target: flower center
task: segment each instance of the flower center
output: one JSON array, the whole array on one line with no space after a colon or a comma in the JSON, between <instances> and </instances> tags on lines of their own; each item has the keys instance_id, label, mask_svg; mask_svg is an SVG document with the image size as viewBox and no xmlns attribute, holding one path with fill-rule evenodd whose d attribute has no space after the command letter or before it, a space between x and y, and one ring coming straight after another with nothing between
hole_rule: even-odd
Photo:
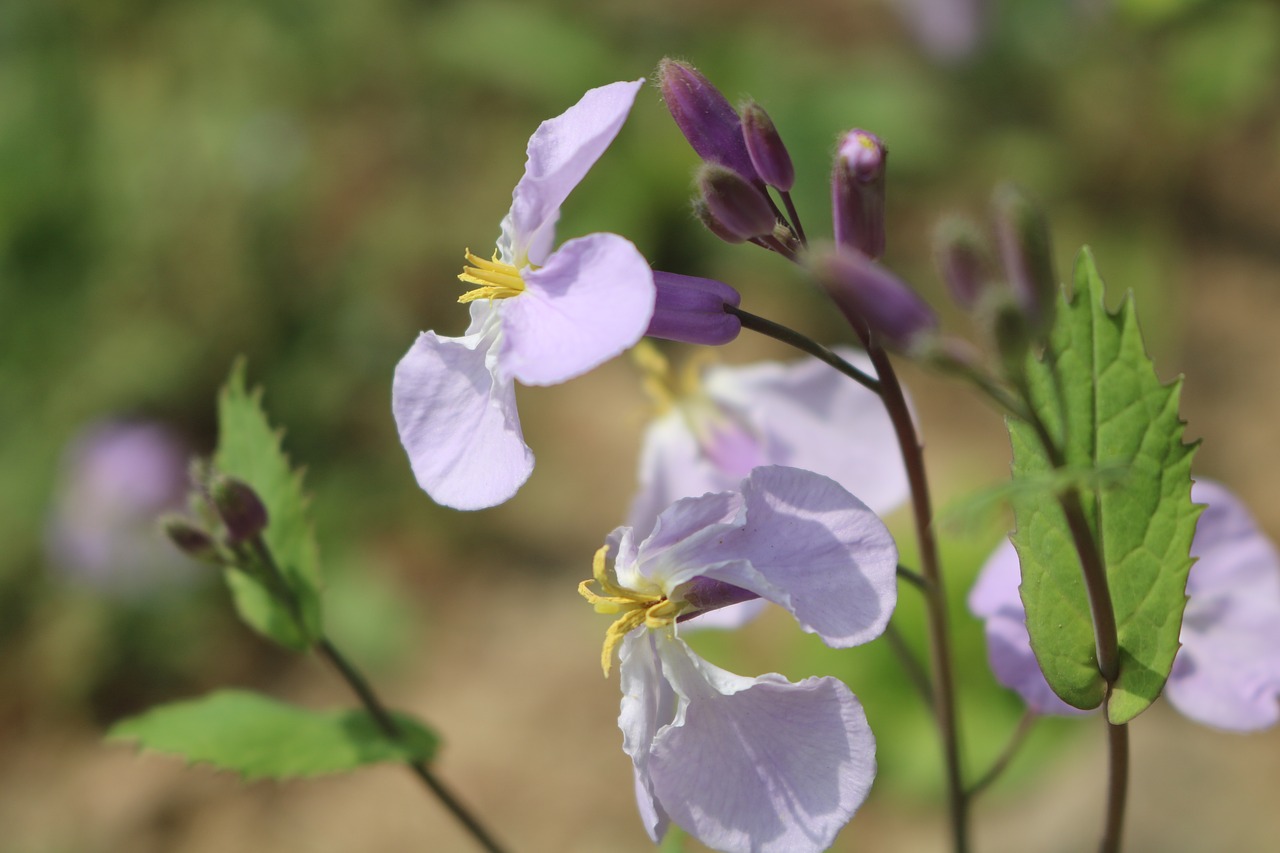
<instances>
[{"instance_id":1,"label":"flower center","mask_svg":"<svg viewBox=\"0 0 1280 853\"><path fill-rule=\"evenodd\" d=\"M607 573L605 560L608 549L607 544L597 551L593 560L593 578L580 582L578 591L600 614L621 614L606 631L601 660L605 677L609 675L614 649L629 632L642 624L651 629L662 629L674 624L678 616L691 606L685 601L672 601L656 589L650 594L620 587ZM599 587L600 594L590 588L593 583Z\"/></svg>"},{"instance_id":2,"label":"flower center","mask_svg":"<svg viewBox=\"0 0 1280 853\"><path fill-rule=\"evenodd\" d=\"M479 286L459 296L459 303L467 303L480 299L503 299L519 295L525 290L525 283L519 271L515 266L499 260L496 249L491 260L486 260L473 254L467 249L464 256L467 262L463 271L458 277L460 281Z\"/></svg>"}]
</instances>

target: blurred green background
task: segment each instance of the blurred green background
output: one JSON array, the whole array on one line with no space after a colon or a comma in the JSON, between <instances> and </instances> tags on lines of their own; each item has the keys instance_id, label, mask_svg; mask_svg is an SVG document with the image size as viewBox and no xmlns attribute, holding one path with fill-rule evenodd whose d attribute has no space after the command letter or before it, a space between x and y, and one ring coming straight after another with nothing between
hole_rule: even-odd
<instances>
[{"instance_id":1,"label":"blurred green background","mask_svg":"<svg viewBox=\"0 0 1280 853\"><path fill-rule=\"evenodd\" d=\"M286 658L236 625L216 578L141 544L133 565L80 566L59 543L85 514L76 453L102 424L157 423L188 453L211 452L216 389L242 353L313 492L333 633L399 703L441 726L447 745L441 769L518 850L646 850L615 728L616 686L598 678L599 621L572 591L600 540L625 514L647 404L625 359L566 386L520 392L527 437L540 459L531 483L508 506L469 515L436 508L415 486L389 416L391 370L421 328L459 334L466 316L455 304L463 248L486 252L520 174L527 135L596 84L648 75L666 54L693 62L734 99L750 94L770 111L798 165L797 202L810 235L829 230L827 162L838 132L857 125L881 135L890 149L889 263L938 306L953 331L969 333L932 272L929 232L939 215L958 211L982 218L992 185L1013 178L1043 200L1054 224L1060 275L1081 243L1092 244L1114 297L1132 288L1161 376L1188 375L1182 412L1204 444L1197 470L1233 485L1274 535L1280 528L1275 496L1280 244L1280 7L1271 0L1005 0L601 1L10 0L0 4L0 820L0 851L470 849L394 767L312 785L249 785L97 743L109 722L154 703L236 683L320 706L350 701L315 662ZM721 278L741 288L747 308L837 341L840 322L780 259L717 243L687 212L693 156L649 87L615 145L564 208L562 237L607 229L628 235L658 268ZM881 774L872 800L842 837L843 849L940 849L936 747L927 716L881 647L834 656L781 620L766 619L739 635L702 638L704 652L737 671L837 672L862 696L880 741ZM1244 739L1206 732L1158 707L1138 724L1132 834L1133 850L1260 850L1280 829L1260 794L1280 783L1276 733ZM1085 722L1043 726L1007 779L978 808L979 837L993 850L1089 850L1100 808L1101 736ZM1007 476L1007 445L998 418L946 382L909 370L942 507ZM971 773L984 768L1019 718L1019 704L987 676L980 627L963 611L963 593L1007 519L946 524ZM721 353L731 362L789 354L745 337ZM149 526L115 507L126 536L150 542ZM1035 755L1063 763L1062 780L1037 775ZM901 624L918 634L908 591ZM1215 794L1184 799L1211 779Z\"/></svg>"}]
</instances>

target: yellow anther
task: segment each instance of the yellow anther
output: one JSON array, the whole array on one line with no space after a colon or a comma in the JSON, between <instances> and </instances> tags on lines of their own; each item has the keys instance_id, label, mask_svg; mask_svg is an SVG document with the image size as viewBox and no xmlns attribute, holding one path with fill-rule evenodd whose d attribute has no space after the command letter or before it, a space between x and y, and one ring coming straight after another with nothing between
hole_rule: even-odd
<instances>
[{"instance_id":1,"label":"yellow anther","mask_svg":"<svg viewBox=\"0 0 1280 853\"><path fill-rule=\"evenodd\" d=\"M606 631L601 660L604 676L609 676L614 651L623 638L634 629L642 625L652 629L664 628L674 623L676 619L689 605L685 602L670 601L663 593L647 594L620 587L607 571L606 560L608 548L607 544L597 551L593 560L593 578L579 583L578 591L599 613L608 614L622 613ZM600 589L599 594L590 588L595 583Z\"/></svg>"},{"instance_id":2,"label":"yellow anther","mask_svg":"<svg viewBox=\"0 0 1280 853\"><path fill-rule=\"evenodd\" d=\"M525 284L519 270L515 266L499 260L496 250L491 260L486 260L473 254L468 248L465 253L465 258L468 264L458 278L461 282L478 285L476 289L466 292L457 300L461 303L467 303L480 299L502 299L518 295L525 290Z\"/></svg>"}]
</instances>

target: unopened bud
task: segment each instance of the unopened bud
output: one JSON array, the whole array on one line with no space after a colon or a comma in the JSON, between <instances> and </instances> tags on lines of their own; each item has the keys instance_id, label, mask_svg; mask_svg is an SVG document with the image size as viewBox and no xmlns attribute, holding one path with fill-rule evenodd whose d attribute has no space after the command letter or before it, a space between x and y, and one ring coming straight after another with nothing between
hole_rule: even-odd
<instances>
[{"instance_id":1,"label":"unopened bud","mask_svg":"<svg viewBox=\"0 0 1280 853\"><path fill-rule=\"evenodd\" d=\"M161 529L173 544L186 555L202 562L219 563L217 543L212 536L189 519L178 515L168 515L160 519Z\"/></svg>"},{"instance_id":2,"label":"unopened bud","mask_svg":"<svg viewBox=\"0 0 1280 853\"><path fill-rule=\"evenodd\" d=\"M837 244L855 249L873 260L882 257L885 250L885 184L887 151L878 136L863 130L855 129L845 133L838 148L832 174L832 195L834 234Z\"/></svg>"},{"instance_id":3,"label":"unopened bud","mask_svg":"<svg viewBox=\"0 0 1280 853\"><path fill-rule=\"evenodd\" d=\"M1004 184L997 188L993 196L993 212L998 243L1003 266L1015 300L1032 330L1041 331L1051 323L1057 287L1053 266L1051 240L1047 220L1043 212L1023 190L1011 184Z\"/></svg>"},{"instance_id":4,"label":"unopened bud","mask_svg":"<svg viewBox=\"0 0 1280 853\"><path fill-rule=\"evenodd\" d=\"M782 192L789 192L794 185L795 175L792 160L773 123L764 109L753 101L743 107L741 117L743 136L750 159L759 177L766 184Z\"/></svg>"},{"instance_id":5,"label":"unopened bud","mask_svg":"<svg viewBox=\"0 0 1280 853\"><path fill-rule=\"evenodd\" d=\"M246 482L230 477L218 476L210 483L209 492L210 498L226 529L228 542L234 544L250 539L260 534L267 527L268 517L266 508L257 494Z\"/></svg>"},{"instance_id":6,"label":"unopened bud","mask_svg":"<svg viewBox=\"0 0 1280 853\"><path fill-rule=\"evenodd\" d=\"M724 230L744 240L772 235L777 223L777 217L763 192L734 171L718 165L707 163L700 170L697 179L699 192L709 214Z\"/></svg>"},{"instance_id":7,"label":"unopened bud","mask_svg":"<svg viewBox=\"0 0 1280 853\"><path fill-rule=\"evenodd\" d=\"M818 256L814 264L815 275L854 329L865 329L890 347L908 354L920 353L936 336L938 320L934 312L915 292L893 274L865 256L852 250L838 248Z\"/></svg>"},{"instance_id":8,"label":"unopened bud","mask_svg":"<svg viewBox=\"0 0 1280 853\"><path fill-rule=\"evenodd\" d=\"M704 76L691 66L673 59L664 59L658 66L658 81L666 105L677 125L696 153L704 160L722 165L749 181L758 179L744 140L740 116L722 93Z\"/></svg>"},{"instance_id":9,"label":"unopened bud","mask_svg":"<svg viewBox=\"0 0 1280 853\"><path fill-rule=\"evenodd\" d=\"M711 233L730 244L737 244L745 242L746 238L742 237L731 231L718 221L710 211L705 201L700 197L695 197L692 202L693 212L695 216Z\"/></svg>"},{"instance_id":10,"label":"unopened bud","mask_svg":"<svg viewBox=\"0 0 1280 853\"><path fill-rule=\"evenodd\" d=\"M942 221L934 231L934 254L939 273L953 300L958 306L967 311L972 311L979 303L983 294L993 280L991 258L978 228L966 219L954 217Z\"/></svg>"},{"instance_id":11,"label":"unopened bud","mask_svg":"<svg viewBox=\"0 0 1280 853\"><path fill-rule=\"evenodd\" d=\"M726 306L737 307L740 303L740 295L733 287L716 280L659 271L654 271L656 294L655 308L646 335L664 339L702 345L722 345L736 338L741 328L740 320L725 310Z\"/></svg>"}]
</instances>

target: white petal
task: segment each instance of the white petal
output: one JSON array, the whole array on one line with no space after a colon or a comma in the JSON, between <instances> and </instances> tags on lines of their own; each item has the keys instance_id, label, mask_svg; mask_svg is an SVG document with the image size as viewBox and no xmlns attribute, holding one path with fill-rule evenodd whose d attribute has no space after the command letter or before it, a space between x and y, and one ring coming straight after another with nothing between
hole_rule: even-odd
<instances>
[{"instance_id":1,"label":"white petal","mask_svg":"<svg viewBox=\"0 0 1280 853\"><path fill-rule=\"evenodd\" d=\"M512 207L504 220L499 246L503 259L521 268L527 263L541 265L552 247L554 226L562 203L613 141L623 125L644 79L614 83L589 90L578 102L561 115L543 122L529 140L525 173L513 191Z\"/></svg>"},{"instance_id":2,"label":"white petal","mask_svg":"<svg viewBox=\"0 0 1280 853\"><path fill-rule=\"evenodd\" d=\"M599 233L567 242L548 259L545 267L524 273L526 292L504 301L502 315L504 333L500 357L504 372L526 385L547 385L559 383L581 374L628 349L643 336L653 311L655 292L651 268L633 244L618 235Z\"/></svg>"},{"instance_id":3,"label":"white petal","mask_svg":"<svg viewBox=\"0 0 1280 853\"><path fill-rule=\"evenodd\" d=\"M684 712L656 734L648 767L654 793L673 821L716 850L800 853L825 850L867 797L876 771L875 742L859 702L844 684L833 678L810 678L794 685L775 673L748 680L701 661L681 640L659 640L658 648L665 674L685 702Z\"/></svg>"},{"instance_id":4,"label":"white petal","mask_svg":"<svg viewBox=\"0 0 1280 853\"><path fill-rule=\"evenodd\" d=\"M494 332L483 332L449 339L424 331L397 366L393 384L393 411L400 437L420 486L439 504L465 510L493 507L511 498L532 472L534 457L522 438L512 383L496 375L496 359L489 356L495 343Z\"/></svg>"},{"instance_id":5,"label":"white petal","mask_svg":"<svg viewBox=\"0 0 1280 853\"><path fill-rule=\"evenodd\" d=\"M655 842L660 841L667 829L668 816L654 796L649 774L649 760L652 744L658 730L671 723L676 711L676 698L670 684L662 677L661 666L654 647L654 638L646 629L633 630L623 641L619 653L619 672L623 696L619 721L624 740L624 752L632 758L638 807L647 832Z\"/></svg>"}]
</instances>

